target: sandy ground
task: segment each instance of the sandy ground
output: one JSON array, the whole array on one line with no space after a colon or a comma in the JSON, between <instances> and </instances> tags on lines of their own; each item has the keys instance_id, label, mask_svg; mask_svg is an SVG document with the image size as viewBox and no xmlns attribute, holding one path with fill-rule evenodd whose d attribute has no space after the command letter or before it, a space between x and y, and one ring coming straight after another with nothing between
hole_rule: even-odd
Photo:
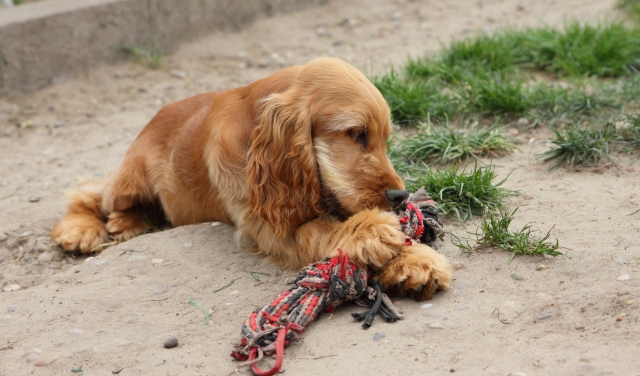
<instances>
[{"instance_id":1,"label":"sandy ground","mask_svg":"<svg viewBox=\"0 0 640 376\"><path fill-rule=\"evenodd\" d=\"M0 99L0 300L0 375L64 375L81 366L85 375L110 375L112 370L123 368L121 375L227 375L236 367L228 354L238 340L240 323L255 307L263 305L288 287L285 278L296 276L296 271L283 271L235 248L230 226L196 225L142 236L109 249L93 258L67 256L52 245L47 233L64 212L63 192L76 186L78 177L102 176L116 169L130 142L162 105L203 91L225 89L252 81L291 64L302 64L317 56L339 56L367 73L382 72L388 64L438 49L441 42L505 25L561 24L566 17L592 21L615 16L613 0L471 1L389 1L355 0L332 2L320 8L261 21L236 34L218 34L193 42L165 60L162 68L154 71L135 63L98 68L78 77L60 77L53 86L25 97ZM534 156L548 147L548 131L541 130L516 136L523 141L520 153L495 161L502 176L515 169L506 186L523 192L509 204L519 208L516 226L530 221L543 232L555 225L551 235L559 239L566 258L517 257L509 264L509 255L498 251L463 256L447 239L437 246L453 262L456 276L450 291L438 294L427 306L405 299L398 299L407 319L390 325L377 320L369 331L362 330L348 315L361 309L348 304L333 315L324 315L288 350L284 366L287 374L391 375L456 374L475 375L640 375L640 212L630 216L640 207L640 168L621 158L622 167L580 173L563 169L552 172ZM213 312L211 324L206 326L203 313L187 303L191 298ZM180 338L179 348L163 349L163 341L170 335ZM249 271L269 273L254 281ZM452 220L446 224L457 233L463 232ZM386 335L374 342L376 332ZM229 288L214 292L234 280ZM550 267L537 270L539 263Z\"/></svg>"}]
</instances>

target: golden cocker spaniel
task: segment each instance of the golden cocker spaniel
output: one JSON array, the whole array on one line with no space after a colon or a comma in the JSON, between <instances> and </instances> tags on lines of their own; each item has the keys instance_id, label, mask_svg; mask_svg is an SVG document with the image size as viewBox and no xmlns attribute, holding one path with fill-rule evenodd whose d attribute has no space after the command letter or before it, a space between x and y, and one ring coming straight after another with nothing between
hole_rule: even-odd
<instances>
[{"instance_id":1,"label":"golden cocker spaniel","mask_svg":"<svg viewBox=\"0 0 640 376\"><path fill-rule=\"evenodd\" d=\"M104 181L88 183L72 193L67 214L53 230L51 237L67 251L91 252L110 239L125 241L143 232L152 223L166 219L177 226L217 220L235 226L238 243L284 267L297 268L337 254L338 246L347 253L350 260L376 271L376 277L383 287L395 288L418 299L428 299L435 291L449 287L451 272L447 259L423 243L404 246L405 238L397 218L391 210L407 197L402 181L394 170L386 154L386 143L391 131L389 107L380 93L363 74L342 60L331 58L318 58L303 66L293 66L243 87L223 92L206 93L165 106L156 114L131 145L119 170Z\"/></svg>"}]
</instances>

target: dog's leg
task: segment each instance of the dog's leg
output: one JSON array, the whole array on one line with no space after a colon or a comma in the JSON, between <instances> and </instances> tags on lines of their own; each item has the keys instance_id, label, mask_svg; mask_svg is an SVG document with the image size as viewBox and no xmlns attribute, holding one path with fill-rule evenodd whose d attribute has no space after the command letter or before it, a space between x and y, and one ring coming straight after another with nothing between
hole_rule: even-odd
<instances>
[{"instance_id":1,"label":"dog's leg","mask_svg":"<svg viewBox=\"0 0 640 376\"><path fill-rule=\"evenodd\" d=\"M299 260L299 266L318 261L328 256L335 256L339 247L349 256L349 260L359 264L360 266L378 270L385 266L395 256L399 253L406 236L402 233L397 217L392 213L372 209L358 212L343 222L324 217L309 222L301 226L296 232L295 237L297 250L293 252ZM290 258L290 255L283 255L282 259Z\"/></svg>"},{"instance_id":2,"label":"dog's leg","mask_svg":"<svg viewBox=\"0 0 640 376\"><path fill-rule=\"evenodd\" d=\"M84 253L89 253L94 251L102 244L108 242L109 238L106 229L106 219L101 210L102 193L104 188L103 184L95 181L84 184L79 190L72 193L69 198L68 209L67 213L52 231L51 236L55 242L61 245L64 250L71 251L79 250Z\"/></svg>"},{"instance_id":3,"label":"dog's leg","mask_svg":"<svg viewBox=\"0 0 640 376\"><path fill-rule=\"evenodd\" d=\"M142 158L130 158L125 161L118 172L106 187L102 203L103 209L107 214L106 230L116 241L120 242L128 240L155 226L164 223L164 214L157 199L153 193Z\"/></svg>"},{"instance_id":4,"label":"dog's leg","mask_svg":"<svg viewBox=\"0 0 640 376\"><path fill-rule=\"evenodd\" d=\"M375 277L385 291L402 295L409 295L418 300L423 300L430 299L435 292L439 290L445 290L449 287L452 274L450 265L446 258L428 246L423 244L415 243L409 246L403 246L399 254L391 260Z\"/></svg>"}]
</instances>

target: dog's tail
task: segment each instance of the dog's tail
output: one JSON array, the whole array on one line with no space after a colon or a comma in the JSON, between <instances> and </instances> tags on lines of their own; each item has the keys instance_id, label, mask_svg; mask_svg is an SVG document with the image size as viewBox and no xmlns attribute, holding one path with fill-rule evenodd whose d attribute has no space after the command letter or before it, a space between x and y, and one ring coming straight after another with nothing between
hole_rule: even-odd
<instances>
[{"instance_id":1,"label":"dog's tail","mask_svg":"<svg viewBox=\"0 0 640 376\"><path fill-rule=\"evenodd\" d=\"M106 229L106 224L107 218L101 209L102 197L105 185L103 181L95 180L91 180L83 183L79 190L74 191L69 194L68 207L67 212L60 222L53 228L51 235L54 241L67 251L79 251L83 253L90 253L99 249L101 245L109 241L109 235Z\"/></svg>"}]
</instances>

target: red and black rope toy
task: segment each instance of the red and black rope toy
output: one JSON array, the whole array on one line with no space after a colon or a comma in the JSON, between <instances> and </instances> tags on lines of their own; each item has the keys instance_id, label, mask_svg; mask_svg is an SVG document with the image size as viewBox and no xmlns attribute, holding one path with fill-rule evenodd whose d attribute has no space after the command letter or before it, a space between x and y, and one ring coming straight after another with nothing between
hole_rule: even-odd
<instances>
[{"instance_id":1,"label":"red and black rope toy","mask_svg":"<svg viewBox=\"0 0 640 376\"><path fill-rule=\"evenodd\" d=\"M370 307L368 311L351 314L357 322L363 322L362 326L365 330L370 327L376 315L380 314L386 322L393 322L402 318L401 312L381 290L371 273L350 262L346 253L339 249L337 257L330 258L304 267L295 281L295 286L282 293L271 303L261 308L256 309L242 325L242 335L241 344L230 354L234 359L246 362L236 367L250 366L255 375L269 376L279 372L282 366L285 347L314 320L320 312L331 312L344 301L355 301L359 304ZM422 188L409 198L408 202L396 211L404 232L408 236L406 244L413 242L431 242L444 235L442 225L437 220L437 209L435 204ZM264 371L258 368L256 364L264 354L275 354L275 364L270 370Z\"/></svg>"}]
</instances>

